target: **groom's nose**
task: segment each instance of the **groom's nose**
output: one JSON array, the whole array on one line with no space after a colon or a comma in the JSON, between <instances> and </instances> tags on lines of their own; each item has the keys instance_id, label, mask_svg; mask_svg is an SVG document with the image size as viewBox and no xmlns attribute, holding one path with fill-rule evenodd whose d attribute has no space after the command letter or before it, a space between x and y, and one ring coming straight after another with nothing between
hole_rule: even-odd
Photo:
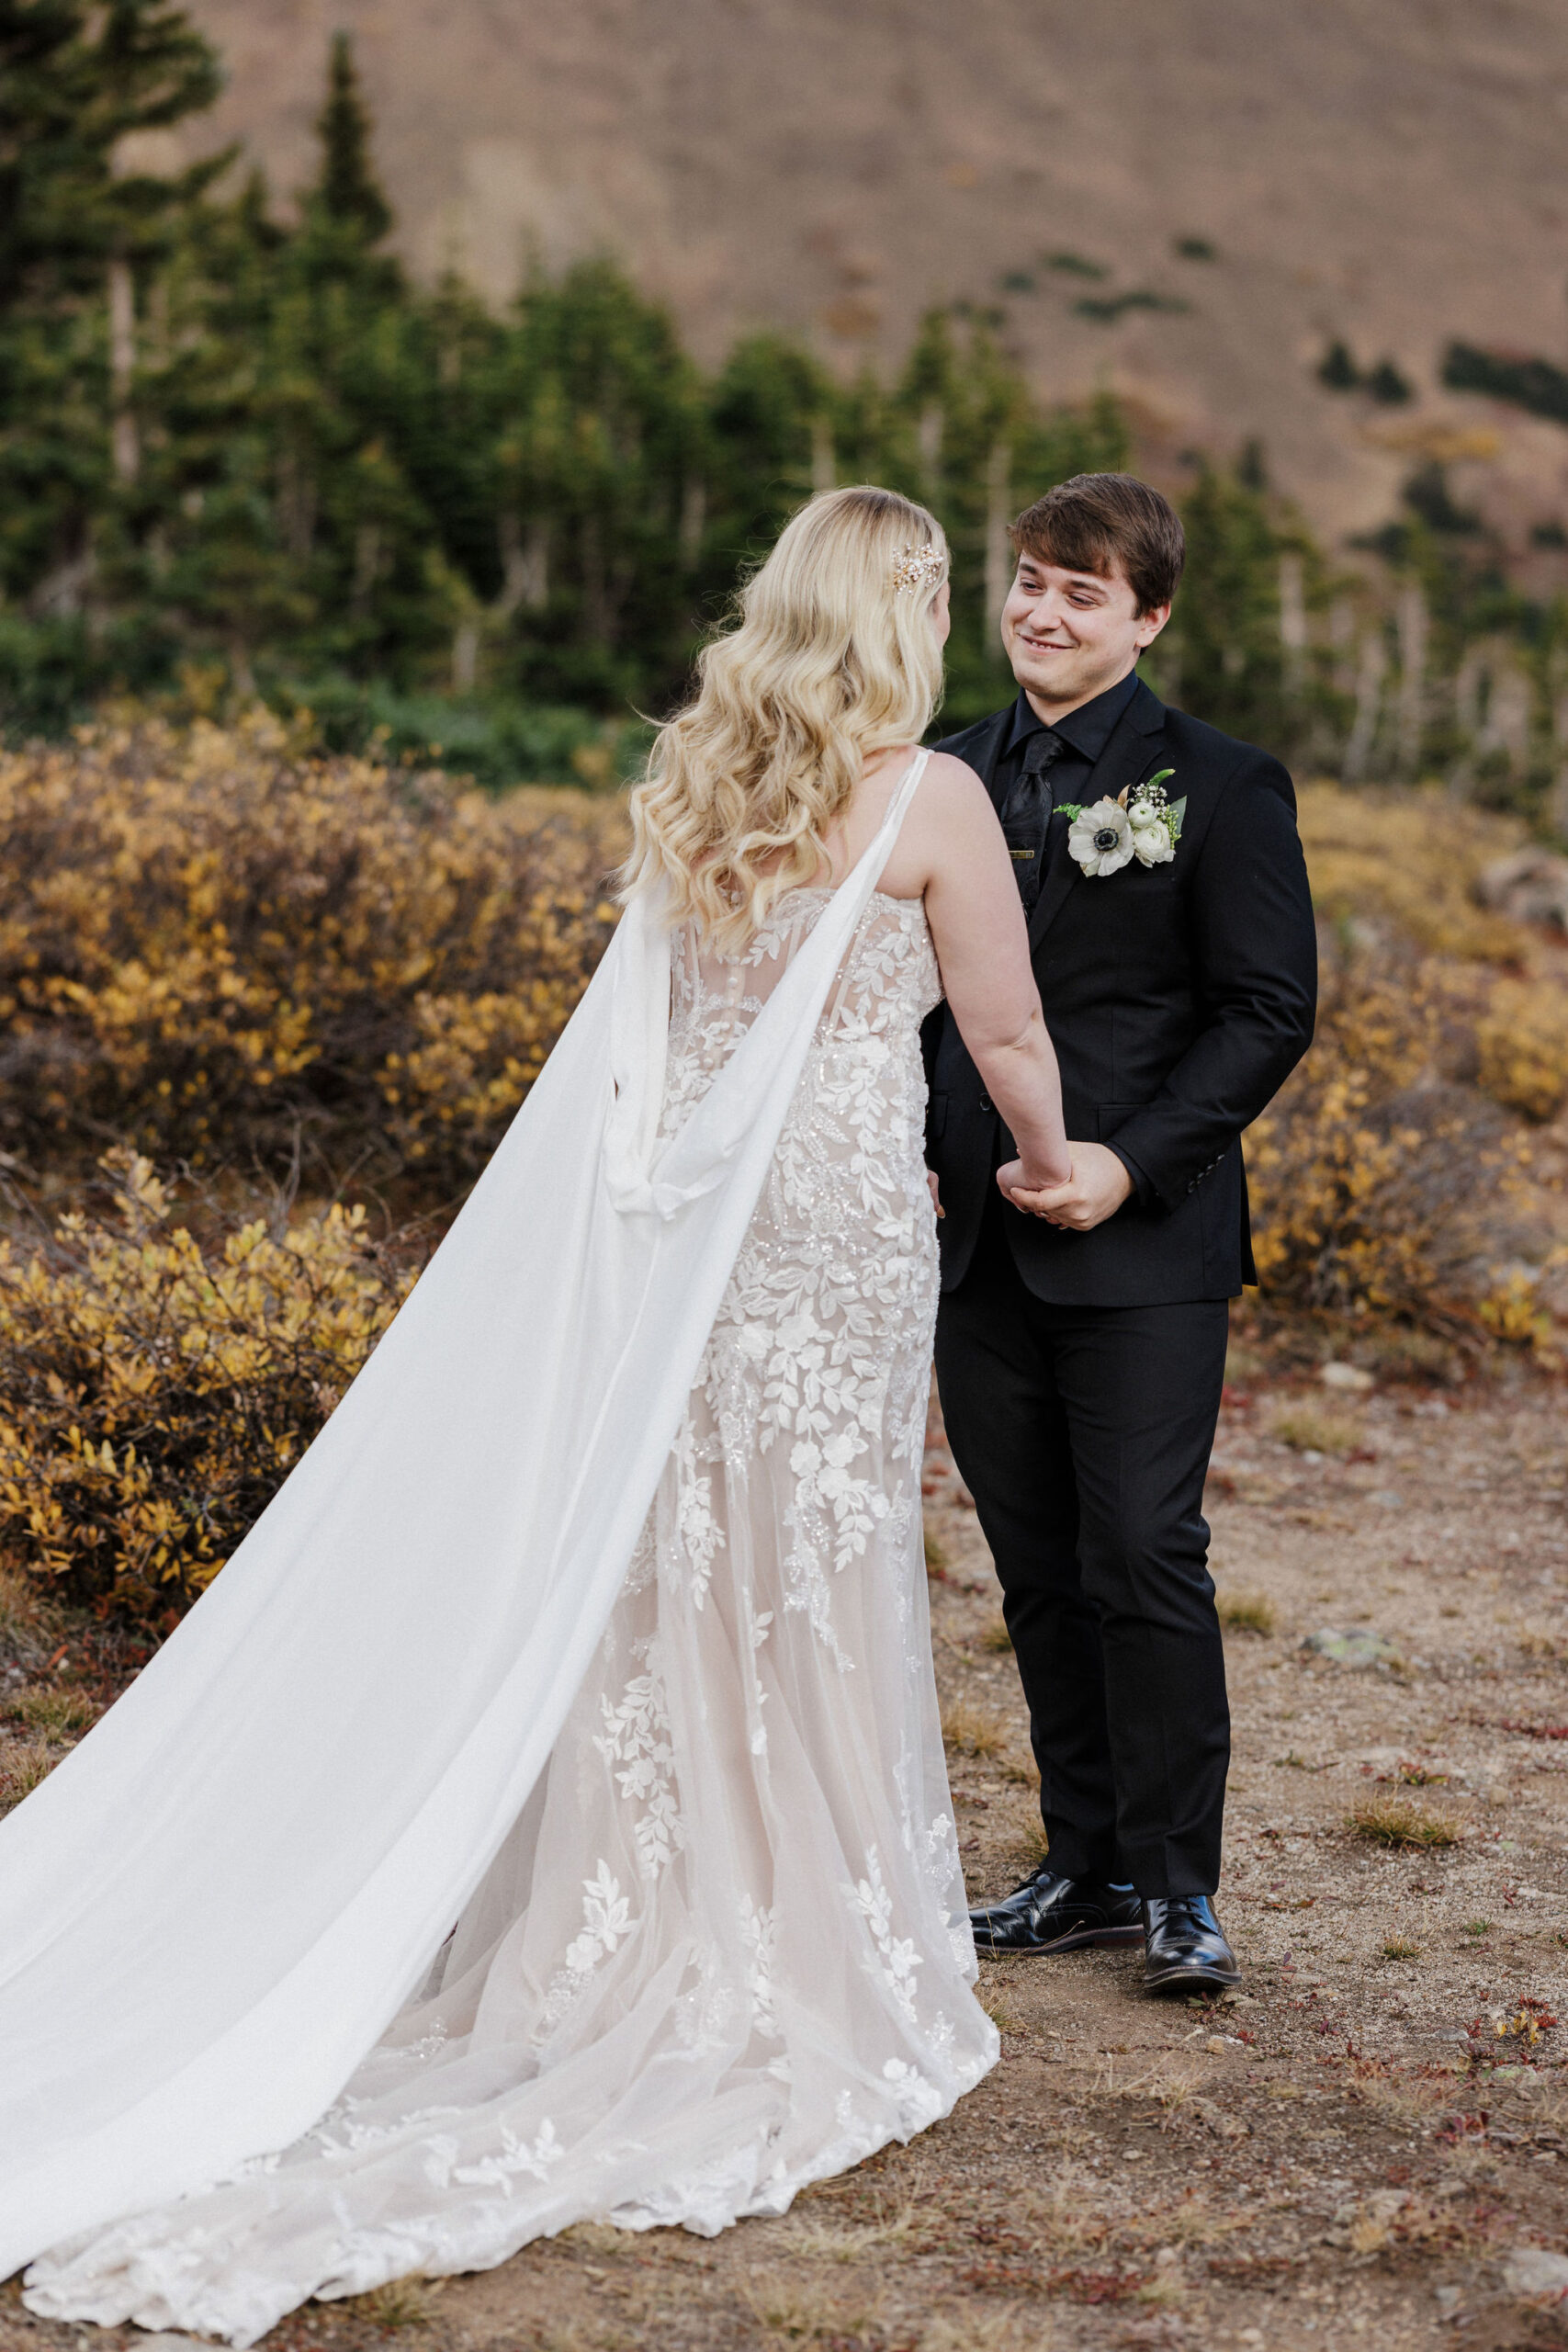
<instances>
[{"instance_id":1,"label":"groom's nose","mask_svg":"<svg viewBox=\"0 0 1568 2352\"><path fill-rule=\"evenodd\" d=\"M1046 635L1059 629L1064 636L1072 636L1071 628L1066 626L1071 610L1058 590L1053 585L1048 585L1031 600L1027 616L1029 626L1036 634Z\"/></svg>"}]
</instances>

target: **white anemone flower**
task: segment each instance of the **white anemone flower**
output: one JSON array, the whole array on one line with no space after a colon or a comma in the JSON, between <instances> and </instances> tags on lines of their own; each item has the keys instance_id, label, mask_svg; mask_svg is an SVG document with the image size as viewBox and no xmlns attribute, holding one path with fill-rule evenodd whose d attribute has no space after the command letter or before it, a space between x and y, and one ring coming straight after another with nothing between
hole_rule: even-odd
<instances>
[{"instance_id":1,"label":"white anemone flower","mask_svg":"<svg viewBox=\"0 0 1568 2352\"><path fill-rule=\"evenodd\" d=\"M1134 854L1141 864L1146 867L1171 861L1174 856L1174 846L1169 829L1163 818L1150 813L1141 815L1135 809L1132 822L1132 842Z\"/></svg>"},{"instance_id":2,"label":"white anemone flower","mask_svg":"<svg viewBox=\"0 0 1568 2352\"><path fill-rule=\"evenodd\" d=\"M1134 830L1126 810L1115 800L1108 797L1083 810L1071 823L1068 843L1070 854L1090 878L1114 875L1130 863L1134 854Z\"/></svg>"}]
</instances>

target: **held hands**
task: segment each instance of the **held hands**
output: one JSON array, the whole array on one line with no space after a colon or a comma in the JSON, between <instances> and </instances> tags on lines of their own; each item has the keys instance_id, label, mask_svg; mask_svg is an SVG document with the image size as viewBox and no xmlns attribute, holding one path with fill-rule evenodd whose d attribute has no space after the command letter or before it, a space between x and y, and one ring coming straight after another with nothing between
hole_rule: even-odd
<instances>
[{"instance_id":1,"label":"held hands","mask_svg":"<svg viewBox=\"0 0 1568 2352\"><path fill-rule=\"evenodd\" d=\"M1000 1166L996 1178L1003 1193L1018 1208L1064 1228L1077 1231L1089 1231L1112 1216L1133 1192L1132 1180L1125 1164L1104 1145L1070 1141L1071 1174L1066 1182L1039 1188L1025 1188L1023 1163L1016 1159Z\"/></svg>"}]
</instances>

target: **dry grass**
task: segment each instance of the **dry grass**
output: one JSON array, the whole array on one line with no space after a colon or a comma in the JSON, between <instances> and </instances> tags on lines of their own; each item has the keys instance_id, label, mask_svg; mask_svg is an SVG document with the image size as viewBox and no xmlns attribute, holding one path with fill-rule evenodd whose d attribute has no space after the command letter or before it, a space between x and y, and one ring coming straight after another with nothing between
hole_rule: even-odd
<instances>
[{"instance_id":1,"label":"dry grass","mask_svg":"<svg viewBox=\"0 0 1568 2352\"><path fill-rule=\"evenodd\" d=\"M35 1686L19 1690L6 1705L6 1713L28 1729L51 1741L71 1738L87 1728L95 1719L96 1709L81 1692Z\"/></svg>"},{"instance_id":2,"label":"dry grass","mask_svg":"<svg viewBox=\"0 0 1568 2352\"><path fill-rule=\"evenodd\" d=\"M1014 2034L1027 2030L1027 2023L1001 1995L980 1989L976 1996L978 2004L1001 2034Z\"/></svg>"},{"instance_id":3,"label":"dry grass","mask_svg":"<svg viewBox=\"0 0 1568 2352\"><path fill-rule=\"evenodd\" d=\"M37 1647L40 1633L40 1613L47 1602L33 1583L11 1567L0 1566L0 1645L26 1656Z\"/></svg>"},{"instance_id":4,"label":"dry grass","mask_svg":"<svg viewBox=\"0 0 1568 2352\"><path fill-rule=\"evenodd\" d=\"M925 1566L929 1574L941 1575L944 1573L949 1564L947 1554L939 1538L928 1527L924 1530L923 1544Z\"/></svg>"},{"instance_id":5,"label":"dry grass","mask_svg":"<svg viewBox=\"0 0 1568 2352\"><path fill-rule=\"evenodd\" d=\"M1089 2172L1073 2165L1065 2165L1055 2173L1050 2188L1028 2191L1021 2200L1021 2214L1043 2247L1058 2257L1082 2256L1102 2245L1110 2234L1111 2224L1098 2199L1100 2185Z\"/></svg>"},{"instance_id":6,"label":"dry grass","mask_svg":"<svg viewBox=\"0 0 1568 2352\"><path fill-rule=\"evenodd\" d=\"M919 2218L915 2205L911 2202L874 2222L862 2224L838 2224L818 2222L803 2222L790 2233L789 2245L790 2256L844 2264L854 2262L874 2252L889 2247L908 2248L919 2233Z\"/></svg>"},{"instance_id":7,"label":"dry grass","mask_svg":"<svg viewBox=\"0 0 1568 2352\"><path fill-rule=\"evenodd\" d=\"M1394 1961L1419 1957L1420 1947L1414 1941L1406 1938L1396 1936L1385 1939L1381 1947L1382 1956L1388 1960Z\"/></svg>"},{"instance_id":8,"label":"dry grass","mask_svg":"<svg viewBox=\"0 0 1568 2352\"><path fill-rule=\"evenodd\" d=\"M1278 1618L1274 1604L1264 1594L1239 1590L1221 1594L1218 1599L1218 1615L1222 1626L1230 1631L1250 1633L1264 1636L1272 1635L1277 1629Z\"/></svg>"},{"instance_id":9,"label":"dry grass","mask_svg":"<svg viewBox=\"0 0 1568 2352\"><path fill-rule=\"evenodd\" d=\"M818 2343L860 2333L874 2322L880 2299L862 2296L852 2299L829 2295L779 2270L756 2270L739 2286L740 2298L761 2327L788 2342Z\"/></svg>"},{"instance_id":10,"label":"dry grass","mask_svg":"<svg viewBox=\"0 0 1568 2352\"><path fill-rule=\"evenodd\" d=\"M558 2233L556 2242L571 2247L583 2255L598 2257L622 2256L628 2250L629 2233L608 2223L585 2220Z\"/></svg>"},{"instance_id":11,"label":"dry grass","mask_svg":"<svg viewBox=\"0 0 1568 2352\"><path fill-rule=\"evenodd\" d=\"M988 1758L1002 1756L1010 1742L1007 1724L995 1711L972 1702L960 1700L942 1709L942 1729L944 1744L950 1752L977 1758Z\"/></svg>"},{"instance_id":12,"label":"dry grass","mask_svg":"<svg viewBox=\"0 0 1568 2352\"><path fill-rule=\"evenodd\" d=\"M1450 1814L1438 1812L1414 1800L1392 1794L1371 1794L1349 1810L1346 1824L1355 1834L1369 1842L1397 1849L1426 1849L1452 1847L1461 1841L1463 1825Z\"/></svg>"},{"instance_id":13,"label":"dry grass","mask_svg":"<svg viewBox=\"0 0 1568 2352\"><path fill-rule=\"evenodd\" d=\"M1456 2094L1452 2076L1392 2075L1387 2077L1372 2076L1359 2084L1357 2094L1365 2105L1392 2121L1406 2126L1422 2122L1454 2105Z\"/></svg>"},{"instance_id":14,"label":"dry grass","mask_svg":"<svg viewBox=\"0 0 1568 2352\"><path fill-rule=\"evenodd\" d=\"M47 1745L40 1742L15 1748L0 1761L0 1811L9 1810L32 1792L48 1775L57 1759Z\"/></svg>"},{"instance_id":15,"label":"dry grass","mask_svg":"<svg viewBox=\"0 0 1568 2352\"><path fill-rule=\"evenodd\" d=\"M433 2324L434 2313L422 2282L412 2278L388 2282L362 2296L350 2299L347 2308L382 2332L392 2333L421 2330Z\"/></svg>"},{"instance_id":16,"label":"dry grass","mask_svg":"<svg viewBox=\"0 0 1568 2352\"><path fill-rule=\"evenodd\" d=\"M989 1652L999 1655L1011 1653L1012 1644L1004 1618L999 1611L987 1623L980 1635L980 1646Z\"/></svg>"},{"instance_id":17,"label":"dry grass","mask_svg":"<svg viewBox=\"0 0 1568 2352\"><path fill-rule=\"evenodd\" d=\"M1060 2340L1053 2322L1021 2318L1017 2312L987 2313L964 2309L951 2318L941 2314L932 2320L919 2339L919 2352L1054 2352Z\"/></svg>"},{"instance_id":18,"label":"dry grass","mask_svg":"<svg viewBox=\"0 0 1568 2352\"><path fill-rule=\"evenodd\" d=\"M1314 1451L1328 1456L1342 1456L1355 1450L1360 1436L1360 1426L1354 1419L1306 1401L1290 1401L1280 1406L1269 1416L1267 1426L1269 1436L1299 1452Z\"/></svg>"}]
</instances>

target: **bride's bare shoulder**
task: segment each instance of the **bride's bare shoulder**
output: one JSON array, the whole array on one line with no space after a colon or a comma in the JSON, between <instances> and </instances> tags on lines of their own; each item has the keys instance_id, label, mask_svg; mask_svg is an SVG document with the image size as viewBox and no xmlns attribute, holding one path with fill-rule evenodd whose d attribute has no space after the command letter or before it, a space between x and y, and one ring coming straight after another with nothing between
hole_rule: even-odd
<instances>
[{"instance_id":1,"label":"bride's bare shoulder","mask_svg":"<svg viewBox=\"0 0 1568 2352\"><path fill-rule=\"evenodd\" d=\"M978 820L993 820L992 806L986 786L975 770L963 761L948 753L932 752L911 807L921 832L931 839L970 831Z\"/></svg>"},{"instance_id":2,"label":"bride's bare shoulder","mask_svg":"<svg viewBox=\"0 0 1568 2352\"><path fill-rule=\"evenodd\" d=\"M922 790L944 801L963 806L972 803L976 794L988 801L987 790L976 771L966 763L949 753L934 751L930 756L922 783Z\"/></svg>"}]
</instances>

